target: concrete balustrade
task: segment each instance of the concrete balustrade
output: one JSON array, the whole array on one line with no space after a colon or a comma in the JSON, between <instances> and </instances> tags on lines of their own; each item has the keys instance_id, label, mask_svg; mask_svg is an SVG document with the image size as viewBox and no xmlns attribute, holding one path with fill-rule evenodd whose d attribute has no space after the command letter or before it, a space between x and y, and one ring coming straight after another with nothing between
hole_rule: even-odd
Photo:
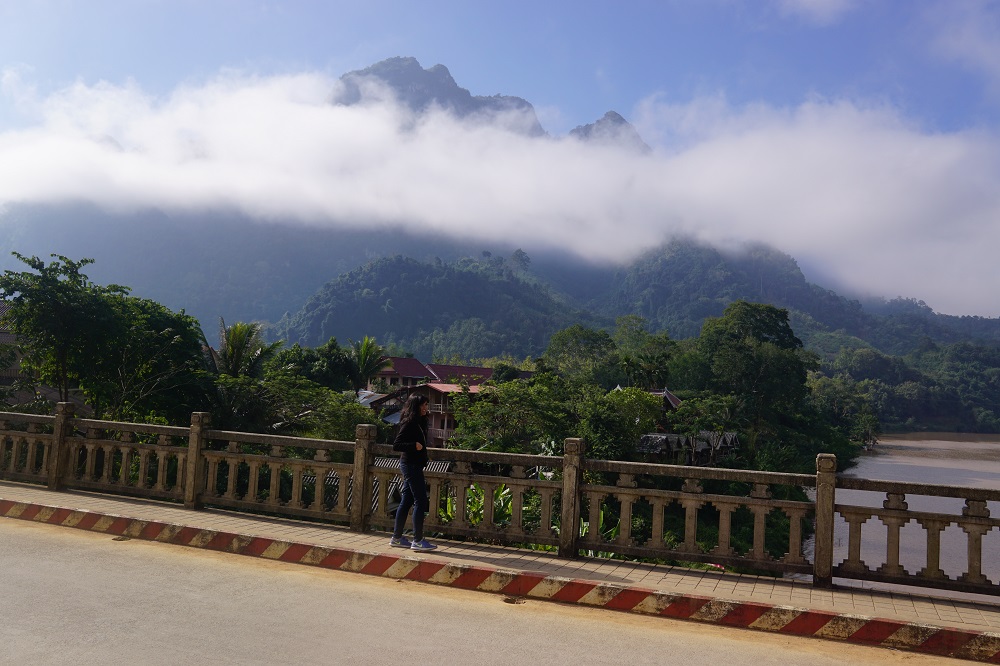
<instances>
[{"instance_id":1,"label":"concrete balustrade","mask_svg":"<svg viewBox=\"0 0 1000 666\"><path fill-rule=\"evenodd\" d=\"M427 471L431 510L425 523L429 532L455 538L556 549L561 557L613 556L697 562L786 574L812 574L815 586L830 586L835 576L1000 595L1000 585L982 573L983 540L1000 522L992 516L987 502L1000 501L1000 491L838 477L834 455L818 455L816 475L789 474L587 459L583 440L567 439L563 456L540 456L429 448L430 459L450 462L450 472ZM180 502L193 509L211 506L337 523L356 531L391 528L389 493L398 471L374 464L379 456L394 456L391 447L375 443L376 426L358 425L355 441L336 441L214 430L208 413L194 413L189 428L75 418L70 403L59 403L54 416L0 413L0 479L39 483L54 489L81 489ZM968 559L961 574L950 578L941 567L941 536L951 525L965 533ZM909 572L900 561L900 532L911 523L926 533L926 566ZM966 504L959 515L910 510L907 496L960 497ZM837 488L880 492L885 496L882 508L836 503ZM885 555L882 566L872 567L862 559L864 537L880 526ZM843 520L849 530L846 551L835 556L834 525ZM811 553L805 538L812 531Z\"/></svg>"}]
</instances>

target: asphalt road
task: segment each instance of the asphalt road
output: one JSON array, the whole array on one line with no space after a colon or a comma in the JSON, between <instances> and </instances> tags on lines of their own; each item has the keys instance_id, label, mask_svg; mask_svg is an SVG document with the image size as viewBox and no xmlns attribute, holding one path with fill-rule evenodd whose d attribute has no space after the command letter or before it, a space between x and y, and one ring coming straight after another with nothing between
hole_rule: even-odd
<instances>
[{"instance_id":1,"label":"asphalt road","mask_svg":"<svg viewBox=\"0 0 1000 666\"><path fill-rule=\"evenodd\" d=\"M687 666L893 664L958 663L921 655L542 602L510 603L501 596L385 579L134 540L119 541L108 535L0 518L0 664L397 664L409 666L420 664L683 664Z\"/></svg>"}]
</instances>

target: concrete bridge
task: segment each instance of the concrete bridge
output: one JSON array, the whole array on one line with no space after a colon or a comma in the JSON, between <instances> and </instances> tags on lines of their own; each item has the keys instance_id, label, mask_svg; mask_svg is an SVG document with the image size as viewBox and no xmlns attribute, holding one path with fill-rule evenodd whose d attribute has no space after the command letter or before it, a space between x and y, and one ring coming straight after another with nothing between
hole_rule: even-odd
<instances>
[{"instance_id":1,"label":"concrete bridge","mask_svg":"<svg viewBox=\"0 0 1000 666\"><path fill-rule=\"evenodd\" d=\"M997 595L999 586L982 574L982 538L997 525L985 503L1000 500L999 491L838 478L833 456L819 455L816 475L752 472L586 459L583 441L567 440L562 458L435 449L430 456L450 462L451 472L428 472L432 508L426 529L456 540L431 556L387 552L388 494L395 473L374 463L392 450L374 442L375 426L359 426L353 443L212 430L206 414L195 413L188 428L76 419L69 404L60 404L55 415L0 414L0 478L16 483L0 483L0 515L293 562L528 597L900 648L977 660L992 660L1000 654L1000 610L993 603L949 600L948 592ZM899 531L910 520L923 527L927 536L926 567L913 574L899 564ZM954 524L968 537L965 573L952 579L940 569L940 534ZM884 526L885 564L873 570L861 559L862 525L874 517ZM927 514L908 510L906 494L964 498L961 514ZM688 561L796 576L791 578L706 571L621 560L625 557L650 561ZM848 506L835 502L838 486L885 493L883 508ZM920 586L909 596L833 585L834 579ZM846 553L835 553L832 528L838 516L850 526ZM709 511L718 527L711 544L698 537L699 515ZM753 537L745 553L733 546L736 528ZM772 530L783 525L784 553L774 553ZM599 529L601 514L618 516L617 529ZM813 529L815 547L809 550L803 535ZM923 587L947 591L935 598Z\"/></svg>"}]
</instances>

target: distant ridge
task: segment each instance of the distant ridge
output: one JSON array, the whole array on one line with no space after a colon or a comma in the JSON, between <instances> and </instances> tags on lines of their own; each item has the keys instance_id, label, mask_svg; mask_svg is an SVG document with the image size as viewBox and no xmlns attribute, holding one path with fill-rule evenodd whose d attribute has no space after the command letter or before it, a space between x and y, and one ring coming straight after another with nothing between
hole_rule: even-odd
<instances>
[{"instance_id":1,"label":"distant ridge","mask_svg":"<svg viewBox=\"0 0 1000 666\"><path fill-rule=\"evenodd\" d=\"M449 110L459 118L480 117L487 119L495 119L515 111L523 120L519 128L525 135L538 137L546 135L531 104L520 97L503 95L485 96L474 96L466 89L459 86L444 65L438 64L425 70L414 57L393 57L374 64L364 69L350 72L340 77L345 89L336 102L350 106L363 100L365 79L378 79L391 89L399 101L415 112L422 113L435 106Z\"/></svg>"},{"instance_id":2,"label":"distant ridge","mask_svg":"<svg viewBox=\"0 0 1000 666\"><path fill-rule=\"evenodd\" d=\"M637 131L624 117L612 110L607 112L603 117L593 123L576 127L568 133L574 138L593 143L622 146L645 154L651 152L651 148L646 144Z\"/></svg>"}]
</instances>

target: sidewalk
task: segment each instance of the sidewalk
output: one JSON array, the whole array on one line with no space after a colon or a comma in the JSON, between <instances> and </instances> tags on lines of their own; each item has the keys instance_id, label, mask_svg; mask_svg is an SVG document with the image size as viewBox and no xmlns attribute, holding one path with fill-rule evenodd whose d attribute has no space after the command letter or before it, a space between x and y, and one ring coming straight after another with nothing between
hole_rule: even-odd
<instances>
[{"instance_id":1,"label":"sidewalk","mask_svg":"<svg viewBox=\"0 0 1000 666\"><path fill-rule=\"evenodd\" d=\"M209 509L197 512L172 504L78 491L52 492L38 486L0 480L0 517L17 518L88 530L368 574L407 579L503 594L599 607L767 631L816 637L1000 664L1000 599L995 603L949 599L942 592L900 593L857 588L815 589L807 582L597 559L565 560L548 553L496 546L434 540L442 547L428 554L389 548L387 533L354 533L342 527Z\"/></svg>"}]
</instances>

